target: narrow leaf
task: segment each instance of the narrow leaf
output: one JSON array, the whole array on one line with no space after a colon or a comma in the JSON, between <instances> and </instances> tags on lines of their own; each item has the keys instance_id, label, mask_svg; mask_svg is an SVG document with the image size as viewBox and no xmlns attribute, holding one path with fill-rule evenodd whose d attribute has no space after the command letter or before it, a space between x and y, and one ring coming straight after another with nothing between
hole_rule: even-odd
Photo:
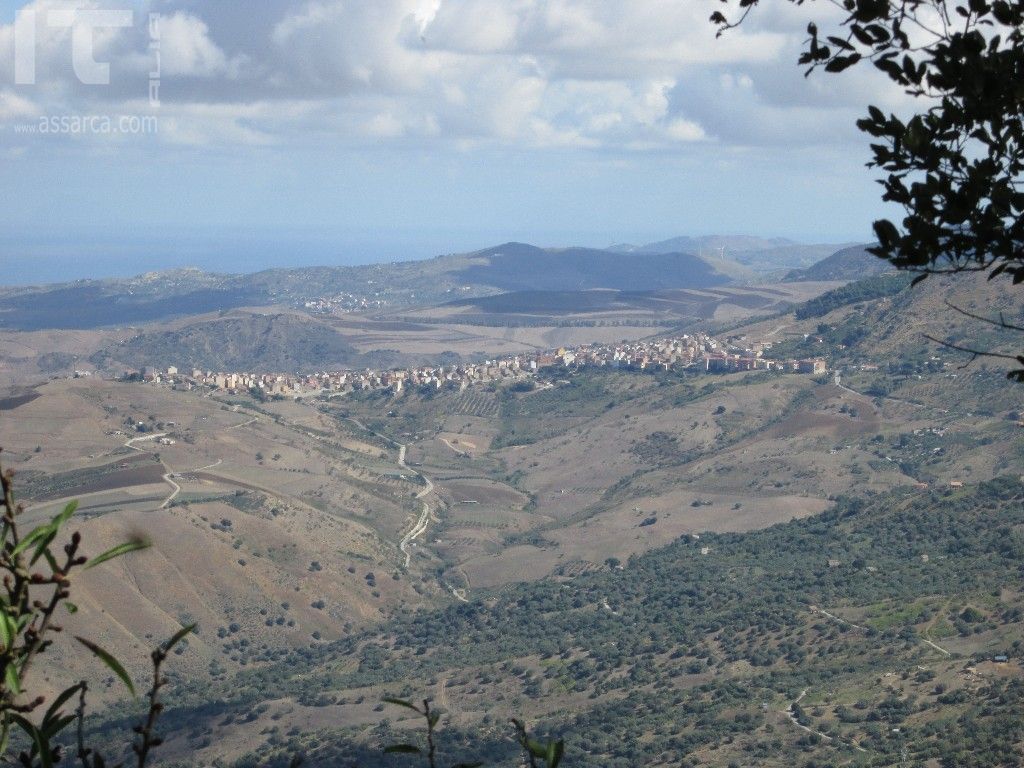
<instances>
[{"instance_id":1,"label":"narrow leaf","mask_svg":"<svg viewBox=\"0 0 1024 768\"><path fill-rule=\"evenodd\" d=\"M89 560L84 569L90 569L110 560L131 552L145 549L151 546L151 542L147 540L137 540L123 543L110 549L98 556Z\"/></svg>"},{"instance_id":2,"label":"narrow leaf","mask_svg":"<svg viewBox=\"0 0 1024 768\"><path fill-rule=\"evenodd\" d=\"M32 753L39 753L40 763L43 768L52 768L52 757L48 743L41 732L30 722L24 717L18 714L12 714L11 718L33 741Z\"/></svg>"},{"instance_id":3,"label":"narrow leaf","mask_svg":"<svg viewBox=\"0 0 1024 768\"><path fill-rule=\"evenodd\" d=\"M77 509L79 504L78 500L73 500L67 504L64 510L57 516L53 519L52 523L58 528L64 525L71 517Z\"/></svg>"},{"instance_id":4,"label":"narrow leaf","mask_svg":"<svg viewBox=\"0 0 1024 768\"><path fill-rule=\"evenodd\" d=\"M52 739L77 719L77 715L68 715L63 717L59 717L45 725L41 730L45 738L48 740Z\"/></svg>"},{"instance_id":5,"label":"narrow leaf","mask_svg":"<svg viewBox=\"0 0 1024 768\"><path fill-rule=\"evenodd\" d=\"M2 725L0 725L0 754L6 754L10 736L10 722L8 716L3 717Z\"/></svg>"},{"instance_id":6,"label":"narrow leaf","mask_svg":"<svg viewBox=\"0 0 1024 768\"><path fill-rule=\"evenodd\" d=\"M49 552L49 547L55 538L60 529L71 517L77 509L79 502L75 500L68 503L62 512L53 518L44 536L37 546L30 563L35 564L42 556L46 555L52 569L56 570L55 562Z\"/></svg>"},{"instance_id":7,"label":"narrow leaf","mask_svg":"<svg viewBox=\"0 0 1024 768\"><path fill-rule=\"evenodd\" d=\"M418 708L412 703L408 701L390 697L383 697L384 702L404 707L422 714Z\"/></svg>"},{"instance_id":8,"label":"narrow leaf","mask_svg":"<svg viewBox=\"0 0 1024 768\"><path fill-rule=\"evenodd\" d=\"M18 672L13 663L9 663L5 670L5 686L7 690L14 694L19 694L21 690L20 680Z\"/></svg>"},{"instance_id":9,"label":"narrow leaf","mask_svg":"<svg viewBox=\"0 0 1024 768\"><path fill-rule=\"evenodd\" d=\"M194 631L197 625L195 622L182 628L171 638L164 644L164 650L169 652L172 648L178 644L181 640Z\"/></svg>"},{"instance_id":10,"label":"narrow leaf","mask_svg":"<svg viewBox=\"0 0 1024 768\"><path fill-rule=\"evenodd\" d=\"M553 751L549 752L549 758L548 760L549 768L557 768L561 762L564 755L564 740L561 739L554 743L554 747Z\"/></svg>"},{"instance_id":11,"label":"narrow leaf","mask_svg":"<svg viewBox=\"0 0 1024 768\"><path fill-rule=\"evenodd\" d=\"M51 531L51 524L45 524L34 529L12 549L10 556L13 558L22 553L40 539L46 536Z\"/></svg>"},{"instance_id":12,"label":"narrow leaf","mask_svg":"<svg viewBox=\"0 0 1024 768\"><path fill-rule=\"evenodd\" d=\"M4 611L0 616L0 640L3 644L3 651L12 647L16 633L16 626L12 618Z\"/></svg>"},{"instance_id":13,"label":"narrow leaf","mask_svg":"<svg viewBox=\"0 0 1024 768\"><path fill-rule=\"evenodd\" d=\"M51 572L55 572L59 570L57 562L53 555L49 549L44 549L42 553L43 557L45 558L51 569Z\"/></svg>"},{"instance_id":14,"label":"narrow leaf","mask_svg":"<svg viewBox=\"0 0 1024 768\"><path fill-rule=\"evenodd\" d=\"M409 744L397 744L386 747L383 751L388 754L393 753L416 754L421 754L422 750L417 746Z\"/></svg>"},{"instance_id":15,"label":"narrow leaf","mask_svg":"<svg viewBox=\"0 0 1024 768\"><path fill-rule=\"evenodd\" d=\"M49 553L49 548L56 536L58 531L54 524L51 524L51 527L46 536L42 538L36 547L35 551L29 562L33 565L45 554Z\"/></svg>"},{"instance_id":16,"label":"narrow leaf","mask_svg":"<svg viewBox=\"0 0 1024 768\"><path fill-rule=\"evenodd\" d=\"M547 754L547 749L545 745L537 741L528 738L526 741L526 746L529 752L536 757L545 759Z\"/></svg>"},{"instance_id":17,"label":"narrow leaf","mask_svg":"<svg viewBox=\"0 0 1024 768\"><path fill-rule=\"evenodd\" d=\"M92 652L121 679L134 698L136 694L135 688L129 675L119 661L108 652L93 642L79 636L75 636L77 640Z\"/></svg>"},{"instance_id":18,"label":"narrow leaf","mask_svg":"<svg viewBox=\"0 0 1024 768\"><path fill-rule=\"evenodd\" d=\"M81 690L83 684L80 683L68 688L59 695L50 706L45 714L42 722L44 727L52 720L59 716L61 707L73 696Z\"/></svg>"}]
</instances>

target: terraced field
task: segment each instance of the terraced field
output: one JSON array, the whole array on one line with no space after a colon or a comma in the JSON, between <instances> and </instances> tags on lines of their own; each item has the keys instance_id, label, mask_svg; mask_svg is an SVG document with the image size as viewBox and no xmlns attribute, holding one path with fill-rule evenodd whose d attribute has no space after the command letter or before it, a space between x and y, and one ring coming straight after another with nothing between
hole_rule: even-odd
<instances>
[{"instance_id":1,"label":"terraced field","mask_svg":"<svg viewBox=\"0 0 1024 768\"><path fill-rule=\"evenodd\" d=\"M486 391L481 387L472 387L455 398L451 407L451 414L456 415L469 416L481 418L491 418L497 416L500 403L494 393Z\"/></svg>"}]
</instances>

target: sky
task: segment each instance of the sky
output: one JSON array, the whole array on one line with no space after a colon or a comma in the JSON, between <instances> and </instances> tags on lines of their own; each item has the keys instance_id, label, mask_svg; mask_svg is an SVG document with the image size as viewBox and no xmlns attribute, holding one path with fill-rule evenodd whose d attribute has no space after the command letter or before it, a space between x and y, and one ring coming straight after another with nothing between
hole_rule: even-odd
<instances>
[{"instance_id":1,"label":"sky","mask_svg":"<svg viewBox=\"0 0 1024 768\"><path fill-rule=\"evenodd\" d=\"M901 97L869 69L806 78L796 63L809 18L835 23L826 4L768 3L737 29L716 40L707 0L220 0L37 0L29 3L0 1L0 283L27 283L126 274L187 265L222 271L249 271L269 266L354 263L426 257L516 240L548 246L647 242L679 235L752 234L815 242L867 241L872 220L884 215L866 141L853 125L869 103L898 110Z\"/></svg>"}]
</instances>

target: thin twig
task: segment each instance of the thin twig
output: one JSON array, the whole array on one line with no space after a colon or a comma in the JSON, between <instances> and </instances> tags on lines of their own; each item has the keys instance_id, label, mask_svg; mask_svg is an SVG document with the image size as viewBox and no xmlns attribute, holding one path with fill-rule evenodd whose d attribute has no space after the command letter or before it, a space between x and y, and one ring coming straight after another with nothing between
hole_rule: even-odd
<instances>
[{"instance_id":1,"label":"thin twig","mask_svg":"<svg viewBox=\"0 0 1024 768\"><path fill-rule=\"evenodd\" d=\"M962 369L967 367L979 357L986 357L1010 360L1017 362L1022 362L1022 357L1009 354L1005 354L980 350L962 346L951 342L941 340L927 334L923 334L926 339L943 346L972 355L970 360L958 368Z\"/></svg>"},{"instance_id":2,"label":"thin twig","mask_svg":"<svg viewBox=\"0 0 1024 768\"><path fill-rule=\"evenodd\" d=\"M428 748L428 764L430 768L436 768L436 747L434 739L434 723L431 717L430 703L429 699L423 699L424 711L428 726L427 734Z\"/></svg>"},{"instance_id":3,"label":"thin twig","mask_svg":"<svg viewBox=\"0 0 1024 768\"><path fill-rule=\"evenodd\" d=\"M81 538L77 531L72 537L71 543L65 546L65 552L67 556L63 570L53 573L50 580L54 585L54 591L49 603L41 609L42 620L38 629L33 631L30 644L26 647L24 660L19 673L24 677L36 655L44 649L48 643L45 638L47 631L60 632L61 628L52 624L52 617L62 602L70 597L69 588L69 582L66 575L76 566L86 563L85 557L76 557Z\"/></svg>"},{"instance_id":4,"label":"thin twig","mask_svg":"<svg viewBox=\"0 0 1024 768\"><path fill-rule=\"evenodd\" d=\"M79 703L76 711L77 721L76 737L78 750L77 756L83 768L92 768L88 758L93 751L85 746L84 729L84 724L86 705L86 696L88 688L86 681L80 682Z\"/></svg>"},{"instance_id":5,"label":"thin twig","mask_svg":"<svg viewBox=\"0 0 1024 768\"><path fill-rule=\"evenodd\" d=\"M131 747L137 756L137 768L144 768L151 749L161 745L163 740L155 734L156 723L163 709L163 705L159 700L159 691L168 682L161 674L161 666L167 655L166 651L163 646L158 646L151 654L153 669L153 683L148 695L149 701L149 707L146 719L144 723L135 727L134 730L141 739Z\"/></svg>"},{"instance_id":6,"label":"thin twig","mask_svg":"<svg viewBox=\"0 0 1024 768\"><path fill-rule=\"evenodd\" d=\"M1017 326L1006 321L1002 312L1000 312L998 321L991 318L976 314L957 306L946 299L945 303L948 307L961 314L968 317L1002 329L1024 332L1024 326Z\"/></svg>"}]
</instances>

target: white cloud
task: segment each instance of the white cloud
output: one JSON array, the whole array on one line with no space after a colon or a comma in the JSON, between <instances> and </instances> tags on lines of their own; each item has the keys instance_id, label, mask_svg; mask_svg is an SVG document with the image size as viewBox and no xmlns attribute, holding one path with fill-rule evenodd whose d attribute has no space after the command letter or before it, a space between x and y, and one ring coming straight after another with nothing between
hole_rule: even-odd
<instances>
[{"instance_id":1,"label":"white cloud","mask_svg":"<svg viewBox=\"0 0 1024 768\"><path fill-rule=\"evenodd\" d=\"M444 142L458 148L491 146L568 147L664 151L694 141L730 147L851 141L853 119L868 101L898 104L900 99L866 71L837 79L826 74L806 80L795 64L810 11L784 3L758 9L749 23L717 40L703 0L641 0L617 3L593 0L270 0L251 13L204 6L191 0L150 0L152 7L135 3L136 28L101 30L97 35L97 54L110 61L114 78L109 88L87 88L76 82L70 67L68 30L45 29L40 37L39 85L29 92L12 91L0 101L0 123L29 110L124 110L144 97L153 56L146 24L149 10L161 10L161 133L156 140L197 145L399 142L416 145ZM0 25L0 87L11 80L13 27ZM30 7L39 11L68 4L57 0L35 0ZM75 7L95 7L94 0L78 0ZM817 16L833 14L829 9L813 8Z\"/></svg>"},{"instance_id":2,"label":"white cloud","mask_svg":"<svg viewBox=\"0 0 1024 768\"><path fill-rule=\"evenodd\" d=\"M0 121L15 119L20 119L37 116L39 113L39 107L31 101L8 89L0 90Z\"/></svg>"},{"instance_id":3,"label":"white cloud","mask_svg":"<svg viewBox=\"0 0 1024 768\"><path fill-rule=\"evenodd\" d=\"M405 132L405 127L402 122L391 113L382 113L372 117L368 122L365 127L366 132L369 136L379 138L394 138L402 136Z\"/></svg>"},{"instance_id":4,"label":"white cloud","mask_svg":"<svg viewBox=\"0 0 1024 768\"><path fill-rule=\"evenodd\" d=\"M700 141L706 138L704 131L699 125L691 121L683 119L675 119L666 127L666 132L669 137L675 141L684 142Z\"/></svg>"},{"instance_id":5,"label":"white cloud","mask_svg":"<svg viewBox=\"0 0 1024 768\"><path fill-rule=\"evenodd\" d=\"M242 56L230 61L224 52L211 40L207 24L200 19L189 14L178 12L159 20L162 72L171 77L182 76L208 78L222 75L231 78L237 77L238 71L243 62Z\"/></svg>"}]
</instances>

